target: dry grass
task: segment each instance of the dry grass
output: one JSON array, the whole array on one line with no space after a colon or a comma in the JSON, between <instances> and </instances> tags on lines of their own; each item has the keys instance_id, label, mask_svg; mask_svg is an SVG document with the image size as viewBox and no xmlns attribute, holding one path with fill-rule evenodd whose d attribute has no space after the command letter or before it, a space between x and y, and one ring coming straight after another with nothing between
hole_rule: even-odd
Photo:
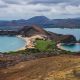
<instances>
[{"instance_id":1,"label":"dry grass","mask_svg":"<svg viewBox=\"0 0 80 80\"><path fill-rule=\"evenodd\" d=\"M14 66L6 68L7 69L0 69L0 80L80 80L79 77L78 77L73 74L73 71L76 67L76 69L79 68L80 68L80 58L79 56L67 55L59 55L61 56L56 56L52 57L44 58L30 61L22 62Z\"/></svg>"}]
</instances>

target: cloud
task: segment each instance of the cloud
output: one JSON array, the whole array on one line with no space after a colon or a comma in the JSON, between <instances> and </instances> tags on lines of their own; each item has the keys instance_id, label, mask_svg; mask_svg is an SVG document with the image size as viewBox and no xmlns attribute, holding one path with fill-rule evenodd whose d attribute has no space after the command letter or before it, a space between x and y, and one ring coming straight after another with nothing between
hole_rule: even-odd
<instances>
[{"instance_id":1,"label":"cloud","mask_svg":"<svg viewBox=\"0 0 80 80\"><path fill-rule=\"evenodd\" d=\"M0 1L0 8L5 8L9 6L2 1Z\"/></svg>"},{"instance_id":2,"label":"cloud","mask_svg":"<svg viewBox=\"0 0 80 80\"><path fill-rule=\"evenodd\" d=\"M80 0L1 0L5 2L5 3L12 4L21 4L23 3L27 4L25 3L32 4L54 4L61 3L65 3L73 5L79 5L80 4Z\"/></svg>"},{"instance_id":3,"label":"cloud","mask_svg":"<svg viewBox=\"0 0 80 80\"><path fill-rule=\"evenodd\" d=\"M17 0L4 0L2 1L8 4L20 4L21 1Z\"/></svg>"},{"instance_id":4,"label":"cloud","mask_svg":"<svg viewBox=\"0 0 80 80\"><path fill-rule=\"evenodd\" d=\"M35 4L52 4L65 2L65 0L30 0L30 2L28 3ZM68 1L69 1L70 0L68 0Z\"/></svg>"},{"instance_id":5,"label":"cloud","mask_svg":"<svg viewBox=\"0 0 80 80\"><path fill-rule=\"evenodd\" d=\"M29 3L32 4L54 4L61 3L65 3L73 5L77 5L80 4L80 0L30 0Z\"/></svg>"},{"instance_id":6,"label":"cloud","mask_svg":"<svg viewBox=\"0 0 80 80\"><path fill-rule=\"evenodd\" d=\"M77 17L79 16L80 18L80 0L73 0L75 1L71 0L0 0L0 19L19 19L23 18L25 19L29 18L33 16L46 16L52 18L64 18L73 17Z\"/></svg>"},{"instance_id":7,"label":"cloud","mask_svg":"<svg viewBox=\"0 0 80 80\"><path fill-rule=\"evenodd\" d=\"M9 6L6 5L0 5L0 8L5 8Z\"/></svg>"},{"instance_id":8,"label":"cloud","mask_svg":"<svg viewBox=\"0 0 80 80\"><path fill-rule=\"evenodd\" d=\"M49 12L51 10L49 9L38 9L35 11L40 12Z\"/></svg>"}]
</instances>

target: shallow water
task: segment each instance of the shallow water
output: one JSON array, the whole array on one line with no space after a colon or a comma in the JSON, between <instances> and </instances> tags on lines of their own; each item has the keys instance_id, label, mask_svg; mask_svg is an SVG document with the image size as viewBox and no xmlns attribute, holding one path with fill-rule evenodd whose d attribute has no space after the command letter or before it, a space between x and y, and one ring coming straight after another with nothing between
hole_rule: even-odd
<instances>
[{"instance_id":1,"label":"shallow water","mask_svg":"<svg viewBox=\"0 0 80 80\"><path fill-rule=\"evenodd\" d=\"M76 36L74 37L78 40L80 40L80 29L75 29L63 28L45 28L45 30L49 31L60 34L71 35ZM68 51L75 52L80 52L80 43L73 45L61 45L61 48Z\"/></svg>"},{"instance_id":2,"label":"shallow water","mask_svg":"<svg viewBox=\"0 0 80 80\"><path fill-rule=\"evenodd\" d=\"M4 52L15 51L25 46L25 41L22 39L15 36L0 36L0 52Z\"/></svg>"},{"instance_id":3,"label":"shallow water","mask_svg":"<svg viewBox=\"0 0 80 80\"><path fill-rule=\"evenodd\" d=\"M61 47L62 49L73 52L80 52L80 43L77 43L73 45L68 45L62 44Z\"/></svg>"}]
</instances>

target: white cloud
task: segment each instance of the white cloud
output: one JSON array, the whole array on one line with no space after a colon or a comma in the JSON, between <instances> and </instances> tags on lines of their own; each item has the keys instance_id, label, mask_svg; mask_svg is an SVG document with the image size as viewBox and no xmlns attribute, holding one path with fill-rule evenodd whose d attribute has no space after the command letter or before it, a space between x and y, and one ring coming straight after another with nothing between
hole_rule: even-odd
<instances>
[{"instance_id":1,"label":"white cloud","mask_svg":"<svg viewBox=\"0 0 80 80\"><path fill-rule=\"evenodd\" d=\"M60 18L71 17L75 17L80 15L80 5L79 4L77 5L73 5L69 4L66 2L61 2L63 3L59 2L61 3L51 4L44 4L40 3L36 4L28 4L30 0L11 0L13 1L9 0L2 0L4 1L0 0L0 6L3 5L4 5L3 9L1 6L0 11L0 19L18 19L25 18L26 19L33 16L42 15L52 18Z\"/></svg>"}]
</instances>

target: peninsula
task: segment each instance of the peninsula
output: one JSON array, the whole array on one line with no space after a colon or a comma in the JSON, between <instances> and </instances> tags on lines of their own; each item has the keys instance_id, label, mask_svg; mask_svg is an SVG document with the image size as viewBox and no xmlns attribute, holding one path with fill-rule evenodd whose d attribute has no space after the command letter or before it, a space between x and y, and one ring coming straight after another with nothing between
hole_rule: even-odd
<instances>
[{"instance_id":1,"label":"peninsula","mask_svg":"<svg viewBox=\"0 0 80 80\"><path fill-rule=\"evenodd\" d=\"M76 38L74 36L70 35L63 35L54 33L47 31L46 31L42 28L35 25L31 26L25 26L21 29L17 31L5 30L7 31L2 30L0 31L0 35L15 36L16 36L25 40L26 42L26 46L15 52L2 53L1 51L0 56L0 80L5 80L3 79L12 80L27 80L25 79L32 80L39 80L43 79L44 80L48 79L49 80L55 78L55 80L60 79L66 78L64 77L68 74L75 77L75 76L78 72L77 69L80 69L78 68L80 58L79 58L77 54L80 52L72 52L63 50L58 47L57 44L62 43L68 44L75 43L76 43ZM74 67L76 67L76 71L77 72L73 75L70 73L74 73ZM77 65L73 67L76 63ZM60 71L56 71L56 70L60 69L58 70ZM55 72L53 73L54 70ZM56 75L55 77L53 76ZM68 78L67 76L66 79ZM70 72L69 70L70 68ZM44 78L43 76L44 74ZM74 54L76 55L73 55ZM69 67L70 66L72 67Z\"/></svg>"}]
</instances>

